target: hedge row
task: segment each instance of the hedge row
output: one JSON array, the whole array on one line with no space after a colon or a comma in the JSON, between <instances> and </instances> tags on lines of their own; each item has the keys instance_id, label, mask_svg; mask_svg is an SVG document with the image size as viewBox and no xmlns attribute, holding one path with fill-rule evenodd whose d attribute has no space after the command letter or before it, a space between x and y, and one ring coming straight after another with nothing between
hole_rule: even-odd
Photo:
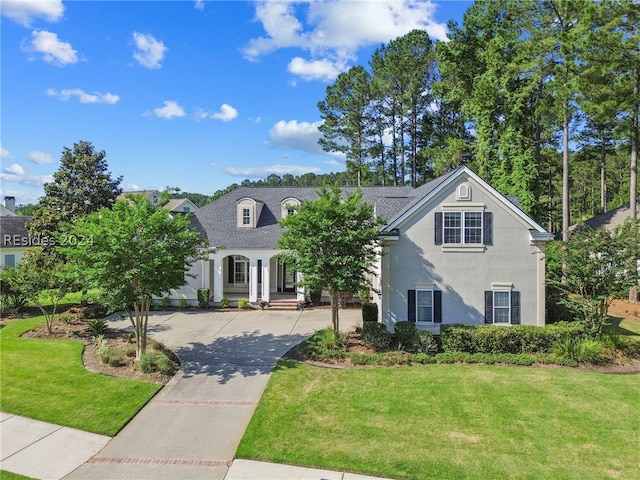
<instances>
[{"instance_id":1,"label":"hedge row","mask_svg":"<svg viewBox=\"0 0 640 480\"><path fill-rule=\"evenodd\" d=\"M445 352L457 352L503 354L540 353L551 353L556 343L570 339L587 338L587 329L581 322L561 322L543 327L520 325L510 327L500 326L469 325L453 324L442 325L440 329L440 337L442 348Z\"/></svg>"}]
</instances>

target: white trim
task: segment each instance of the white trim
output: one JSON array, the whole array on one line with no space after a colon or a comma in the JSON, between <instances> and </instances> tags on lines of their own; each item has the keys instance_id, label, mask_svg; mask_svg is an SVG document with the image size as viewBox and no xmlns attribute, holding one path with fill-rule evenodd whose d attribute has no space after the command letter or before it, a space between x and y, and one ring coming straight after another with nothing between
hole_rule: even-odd
<instances>
[{"instance_id":1,"label":"white trim","mask_svg":"<svg viewBox=\"0 0 640 480\"><path fill-rule=\"evenodd\" d=\"M492 290L512 290L513 288L513 283L509 282L492 282L491 284Z\"/></svg>"}]
</instances>

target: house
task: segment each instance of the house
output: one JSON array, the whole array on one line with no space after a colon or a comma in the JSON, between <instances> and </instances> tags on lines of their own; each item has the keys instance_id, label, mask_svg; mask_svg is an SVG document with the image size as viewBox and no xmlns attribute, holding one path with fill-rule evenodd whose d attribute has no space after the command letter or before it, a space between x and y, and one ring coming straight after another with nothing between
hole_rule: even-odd
<instances>
[{"instance_id":1,"label":"house","mask_svg":"<svg viewBox=\"0 0 640 480\"><path fill-rule=\"evenodd\" d=\"M190 199L186 198L179 198L175 199L171 199L162 207L168 210L173 214L182 213L194 213L198 208Z\"/></svg>"},{"instance_id":2,"label":"house","mask_svg":"<svg viewBox=\"0 0 640 480\"><path fill-rule=\"evenodd\" d=\"M8 216L0 216L0 234L1 242L0 267L14 267L20 263L26 249L39 244L39 239L33 239L29 234L27 230L28 224L32 221L32 217Z\"/></svg>"},{"instance_id":3,"label":"house","mask_svg":"<svg viewBox=\"0 0 640 480\"><path fill-rule=\"evenodd\" d=\"M143 196L149 200L154 206L158 205L160 201L160 192L157 190L143 190L141 191L131 191L123 192L116 197L116 201L117 200L125 199L128 195L138 196L139 195Z\"/></svg>"},{"instance_id":4,"label":"house","mask_svg":"<svg viewBox=\"0 0 640 480\"><path fill-rule=\"evenodd\" d=\"M15 212L15 197L11 196L4 196L4 205L0 204L0 217L17 216Z\"/></svg>"},{"instance_id":5,"label":"house","mask_svg":"<svg viewBox=\"0 0 640 480\"><path fill-rule=\"evenodd\" d=\"M380 320L392 329L396 322L405 320L416 321L418 328L438 333L441 323L545 324L545 269L544 246L553 237L509 199L499 193L467 167L462 167L419 187L362 187L363 200L373 204L377 215L383 216L387 222L381 230L379 253L372 282L372 301L378 304ZM196 277L186 286L173 292L172 298L185 298L194 303L198 288L210 288L213 303L218 305L223 297L237 298L245 297L253 302L289 298L294 301L304 300L305 294L296 284L299 277L294 264L283 263L278 258L277 244L282 231L277 220L295 213L293 207L303 201L317 198L316 187L240 187L199 209L192 221L213 247L222 247L194 266L191 272Z\"/></svg>"},{"instance_id":6,"label":"house","mask_svg":"<svg viewBox=\"0 0 640 480\"><path fill-rule=\"evenodd\" d=\"M579 229L585 226L587 226L593 229L597 229L603 227L609 230L613 230L631 218L631 211L630 204L628 204L600 214L585 221L585 222L573 225L571 229ZM636 209L640 213L640 202L638 200Z\"/></svg>"}]
</instances>

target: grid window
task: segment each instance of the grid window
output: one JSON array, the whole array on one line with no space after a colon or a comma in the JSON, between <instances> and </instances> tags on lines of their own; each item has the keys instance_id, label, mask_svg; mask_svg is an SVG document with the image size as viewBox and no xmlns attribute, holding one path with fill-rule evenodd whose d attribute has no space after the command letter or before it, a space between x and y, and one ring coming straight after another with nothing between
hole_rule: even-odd
<instances>
[{"instance_id":1,"label":"grid window","mask_svg":"<svg viewBox=\"0 0 640 480\"><path fill-rule=\"evenodd\" d=\"M416 290L416 322L433 322L433 291L429 290Z\"/></svg>"},{"instance_id":2,"label":"grid window","mask_svg":"<svg viewBox=\"0 0 640 480\"><path fill-rule=\"evenodd\" d=\"M249 225L251 224L251 220L250 209L248 208L243 208L242 211L242 224L245 225Z\"/></svg>"},{"instance_id":3,"label":"grid window","mask_svg":"<svg viewBox=\"0 0 640 480\"><path fill-rule=\"evenodd\" d=\"M444 243L461 243L461 235L462 217L460 212L444 212Z\"/></svg>"},{"instance_id":4,"label":"grid window","mask_svg":"<svg viewBox=\"0 0 640 480\"><path fill-rule=\"evenodd\" d=\"M464 212L464 244L477 244L482 243L482 212Z\"/></svg>"},{"instance_id":5,"label":"grid window","mask_svg":"<svg viewBox=\"0 0 640 480\"><path fill-rule=\"evenodd\" d=\"M493 291L493 307L494 323L504 323L508 324L511 320L510 315L511 310L510 299L511 293L508 291Z\"/></svg>"},{"instance_id":6,"label":"grid window","mask_svg":"<svg viewBox=\"0 0 640 480\"><path fill-rule=\"evenodd\" d=\"M248 281L248 273L249 263L247 257L237 256L234 259L234 283L239 284L246 284Z\"/></svg>"}]
</instances>

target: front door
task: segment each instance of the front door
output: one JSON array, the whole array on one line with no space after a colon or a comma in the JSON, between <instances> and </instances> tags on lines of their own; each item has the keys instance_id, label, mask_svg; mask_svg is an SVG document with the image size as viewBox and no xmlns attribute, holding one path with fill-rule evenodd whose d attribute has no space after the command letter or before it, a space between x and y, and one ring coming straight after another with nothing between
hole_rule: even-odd
<instances>
[{"instance_id":1,"label":"front door","mask_svg":"<svg viewBox=\"0 0 640 480\"><path fill-rule=\"evenodd\" d=\"M282 292L295 292L296 271L294 266L289 264L284 263L282 266L283 275L282 278L283 283L282 288Z\"/></svg>"}]
</instances>

